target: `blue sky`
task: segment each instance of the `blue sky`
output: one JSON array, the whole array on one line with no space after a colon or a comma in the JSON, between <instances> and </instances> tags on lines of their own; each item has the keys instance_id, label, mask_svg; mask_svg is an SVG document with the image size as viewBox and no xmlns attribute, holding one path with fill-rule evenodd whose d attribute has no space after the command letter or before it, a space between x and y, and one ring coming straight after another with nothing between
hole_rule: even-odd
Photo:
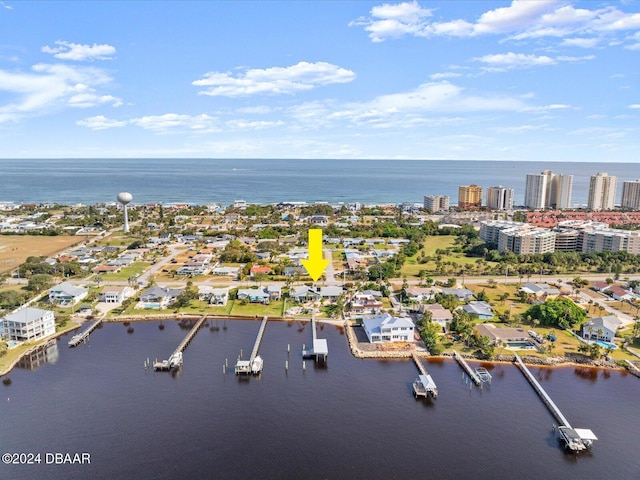
<instances>
[{"instance_id":1,"label":"blue sky","mask_svg":"<svg viewBox=\"0 0 640 480\"><path fill-rule=\"evenodd\" d=\"M561 0L368 2L356 1L100 2L38 2L2 0L0 4L0 157L142 157L467 159L640 162L640 1L575 1Z\"/></svg>"}]
</instances>

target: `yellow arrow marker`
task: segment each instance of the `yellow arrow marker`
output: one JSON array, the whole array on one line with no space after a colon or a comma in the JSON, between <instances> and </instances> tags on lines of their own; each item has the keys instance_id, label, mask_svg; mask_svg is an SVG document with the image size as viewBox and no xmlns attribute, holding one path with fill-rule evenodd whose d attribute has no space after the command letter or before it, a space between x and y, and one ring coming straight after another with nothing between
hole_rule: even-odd
<instances>
[{"instance_id":1,"label":"yellow arrow marker","mask_svg":"<svg viewBox=\"0 0 640 480\"><path fill-rule=\"evenodd\" d=\"M322 243L322 229L310 229L308 232L308 242L309 260L300 260L315 283L320 278L330 261L323 258Z\"/></svg>"}]
</instances>

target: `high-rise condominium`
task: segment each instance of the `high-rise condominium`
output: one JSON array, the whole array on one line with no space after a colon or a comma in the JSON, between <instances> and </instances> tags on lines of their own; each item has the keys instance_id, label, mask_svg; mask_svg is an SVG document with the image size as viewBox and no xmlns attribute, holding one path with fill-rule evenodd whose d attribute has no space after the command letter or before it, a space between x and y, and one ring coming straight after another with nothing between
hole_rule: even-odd
<instances>
[{"instance_id":1,"label":"high-rise condominium","mask_svg":"<svg viewBox=\"0 0 640 480\"><path fill-rule=\"evenodd\" d=\"M595 211L606 210L610 210L614 208L614 205L616 189L617 177L608 175L607 173L598 173L595 175L591 176L588 201L588 208Z\"/></svg>"},{"instance_id":2,"label":"high-rise condominium","mask_svg":"<svg viewBox=\"0 0 640 480\"><path fill-rule=\"evenodd\" d=\"M449 209L450 200L449 196L443 195L425 195L423 205L424 209L428 210L432 212L444 211L448 211Z\"/></svg>"},{"instance_id":3,"label":"high-rise condominium","mask_svg":"<svg viewBox=\"0 0 640 480\"><path fill-rule=\"evenodd\" d=\"M571 202L573 175L555 174L550 170L545 170L540 175L532 174L527 174L525 193L525 207L532 209L538 209L549 208L566 209L571 207Z\"/></svg>"},{"instance_id":4,"label":"high-rise condominium","mask_svg":"<svg viewBox=\"0 0 640 480\"><path fill-rule=\"evenodd\" d=\"M640 179L636 181L627 181L623 182L621 205L622 208L633 210L640 210Z\"/></svg>"},{"instance_id":5,"label":"high-rise condominium","mask_svg":"<svg viewBox=\"0 0 640 480\"><path fill-rule=\"evenodd\" d=\"M459 186L458 203L458 207L462 210L470 210L479 209L482 204L482 187L473 184L468 186Z\"/></svg>"},{"instance_id":6,"label":"high-rise condominium","mask_svg":"<svg viewBox=\"0 0 640 480\"><path fill-rule=\"evenodd\" d=\"M500 186L487 188L486 205L490 210L509 210L513 208L514 191L513 189Z\"/></svg>"}]
</instances>

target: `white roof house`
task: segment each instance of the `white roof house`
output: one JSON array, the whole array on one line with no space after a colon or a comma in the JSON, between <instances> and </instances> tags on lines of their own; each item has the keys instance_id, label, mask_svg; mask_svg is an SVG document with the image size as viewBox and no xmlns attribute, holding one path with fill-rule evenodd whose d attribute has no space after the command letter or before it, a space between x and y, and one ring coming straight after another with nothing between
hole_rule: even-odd
<instances>
[{"instance_id":1,"label":"white roof house","mask_svg":"<svg viewBox=\"0 0 640 480\"><path fill-rule=\"evenodd\" d=\"M19 309L4 317L2 322L4 327L4 333L8 336L9 340L18 341L30 341L39 339L55 333L55 317L53 311L28 307Z\"/></svg>"},{"instance_id":2,"label":"white roof house","mask_svg":"<svg viewBox=\"0 0 640 480\"><path fill-rule=\"evenodd\" d=\"M613 315L593 318L583 324L582 329L583 339L596 340L608 342L612 342L617 329L621 324L618 318Z\"/></svg>"},{"instance_id":3,"label":"white roof house","mask_svg":"<svg viewBox=\"0 0 640 480\"><path fill-rule=\"evenodd\" d=\"M371 343L392 342L414 342L414 329L415 325L411 319L407 317L395 317L387 313L363 320L363 325L366 333Z\"/></svg>"},{"instance_id":4,"label":"white roof house","mask_svg":"<svg viewBox=\"0 0 640 480\"><path fill-rule=\"evenodd\" d=\"M88 292L86 288L76 286L69 282L64 282L49 289L49 302L61 305L74 305L87 296Z\"/></svg>"}]
</instances>

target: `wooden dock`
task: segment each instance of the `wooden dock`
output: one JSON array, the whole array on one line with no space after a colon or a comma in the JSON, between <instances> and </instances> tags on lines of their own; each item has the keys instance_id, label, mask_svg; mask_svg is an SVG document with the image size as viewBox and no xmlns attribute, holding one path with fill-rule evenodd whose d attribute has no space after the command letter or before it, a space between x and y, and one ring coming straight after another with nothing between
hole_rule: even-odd
<instances>
[{"instance_id":1,"label":"wooden dock","mask_svg":"<svg viewBox=\"0 0 640 480\"><path fill-rule=\"evenodd\" d=\"M316 324L315 318L313 315L311 320L312 338L312 349L308 350L303 348L302 353L302 358L314 358L316 362L323 361L321 362L326 362L328 355L328 345L326 339L317 339Z\"/></svg>"},{"instance_id":2,"label":"wooden dock","mask_svg":"<svg viewBox=\"0 0 640 480\"><path fill-rule=\"evenodd\" d=\"M419 370L420 374L413 383L413 390L415 398L422 397L428 398L426 397L430 396L435 399L438 395L438 391L436 383L429 374L418 356L414 352L412 355L413 360Z\"/></svg>"},{"instance_id":3,"label":"wooden dock","mask_svg":"<svg viewBox=\"0 0 640 480\"><path fill-rule=\"evenodd\" d=\"M530 371L522 361L520 357L516 354L514 358L514 361L536 392L550 412L559 423L558 430L560 437L567 449L574 451L582 451L589 447L597 438L590 429L574 429L560 410Z\"/></svg>"},{"instance_id":4,"label":"wooden dock","mask_svg":"<svg viewBox=\"0 0 640 480\"><path fill-rule=\"evenodd\" d=\"M482 385L482 380L478 374L473 370L471 368L463 357L456 352L454 352L453 356L467 374L475 384L477 386Z\"/></svg>"},{"instance_id":5,"label":"wooden dock","mask_svg":"<svg viewBox=\"0 0 640 480\"><path fill-rule=\"evenodd\" d=\"M235 366L235 374L257 374L261 373L263 366L262 358L258 354L259 349L268 321L268 317L264 316L262 321L250 356L249 360L243 360L239 358Z\"/></svg>"},{"instance_id":6,"label":"wooden dock","mask_svg":"<svg viewBox=\"0 0 640 480\"><path fill-rule=\"evenodd\" d=\"M103 319L101 318L92 324L84 331L71 337L67 345L71 348L75 347L86 340L95 329L101 324Z\"/></svg>"},{"instance_id":7,"label":"wooden dock","mask_svg":"<svg viewBox=\"0 0 640 480\"><path fill-rule=\"evenodd\" d=\"M153 369L159 371L167 371L182 365L183 361L183 352L206 320L206 315L203 315L190 330L188 333L171 355L168 360L158 361L153 362Z\"/></svg>"}]
</instances>

